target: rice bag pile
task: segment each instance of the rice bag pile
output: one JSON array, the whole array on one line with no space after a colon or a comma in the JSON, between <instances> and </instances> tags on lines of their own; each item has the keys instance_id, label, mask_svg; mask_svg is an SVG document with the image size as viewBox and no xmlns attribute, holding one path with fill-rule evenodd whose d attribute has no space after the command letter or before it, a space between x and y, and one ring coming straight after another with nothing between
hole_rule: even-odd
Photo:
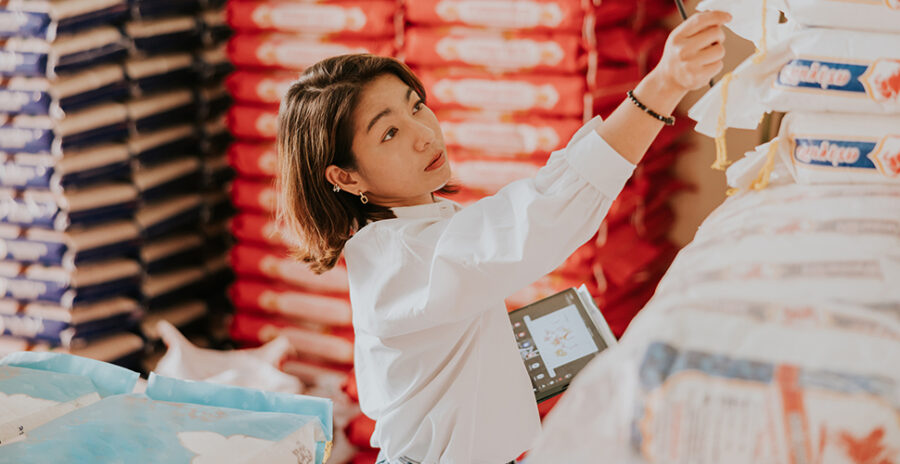
<instances>
[{"instance_id":1,"label":"rice bag pile","mask_svg":"<svg viewBox=\"0 0 900 464\"><path fill-rule=\"evenodd\" d=\"M390 57L396 54L400 3L395 0L330 0L311 2L280 0L230 0L226 7L226 21L236 32L227 44L227 55L237 68L225 79L225 86L236 103L227 114L227 125L236 140L228 149L227 162L238 173L230 188L230 196L237 213L229 228L237 242L228 257L237 280L228 289L235 312L229 334L240 346L257 346L281 336L290 342L290 360L283 366L285 371L300 377L306 386L344 406L342 414L336 414L335 461L348 462L356 452L343 435L344 426L359 410L340 389L353 363L353 337L346 268L341 264L323 275L315 275L303 264L289 257L286 246L274 224L273 215L277 196L274 187L277 160L274 146L278 105L286 90L305 68L327 57L350 53L371 53Z\"/></svg>"},{"instance_id":2,"label":"rice bag pile","mask_svg":"<svg viewBox=\"0 0 900 464\"><path fill-rule=\"evenodd\" d=\"M771 172L776 159L783 160L796 180L802 183L900 183L900 140L897 136L900 113L900 10L895 2L862 2L858 4L837 0L781 0L768 2L707 0L698 5L702 9L723 9L731 12L735 18L728 26L757 45L758 52L725 77L690 110L691 117L698 121L697 131L717 138L717 160L714 167L723 168L728 164L723 135L727 127L755 128L763 114L771 111L787 113L777 138L765 147L760 147L741 162L759 167L760 175L756 182L731 185L736 188L765 187L766 172Z\"/></svg>"},{"instance_id":3,"label":"rice bag pile","mask_svg":"<svg viewBox=\"0 0 900 464\"><path fill-rule=\"evenodd\" d=\"M141 269L136 260L140 232L133 221L140 194L131 182L130 156L126 143L128 135L128 83L121 62L127 53L127 42L116 26L128 11L125 0L61 1L22 0L0 4L0 174L0 332L7 350L42 348L80 349L95 342L125 341L120 350L106 351L102 359L109 361L123 360L139 348L139 337L124 332L136 325L143 311L136 299Z\"/></svg>"},{"instance_id":4,"label":"rice bag pile","mask_svg":"<svg viewBox=\"0 0 900 464\"><path fill-rule=\"evenodd\" d=\"M726 127L754 128L765 111L785 112L779 135L739 160L725 172L734 195L708 217L690 244L680 252L650 301L633 322L617 347L603 354L581 372L551 416L528 462L595 462L597 455L616 463L809 462L832 463L893 462L900 447L900 370L900 188L896 174L898 110L894 79L900 48L900 10L895 2L848 2L836 0L707 1L698 8L730 11L735 19L729 28L756 42L759 52L722 79L691 111L700 132L717 137L717 169L727 166L727 149L721 138Z\"/></svg>"},{"instance_id":5,"label":"rice bag pile","mask_svg":"<svg viewBox=\"0 0 900 464\"><path fill-rule=\"evenodd\" d=\"M56 354L17 353L0 360L0 407L4 412L0 427L0 458L3 462L34 463L51 461L92 462L250 463L255 462L320 464L328 460L332 446L332 402L326 399L172 379L151 373L145 393L131 393L139 374L115 366L79 357Z\"/></svg>"},{"instance_id":6,"label":"rice bag pile","mask_svg":"<svg viewBox=\"0 0 900 464\"><path fill-rule=\"evenodd\" d=\"M637 315L619 345L599 356L581 372L544 425L544 433L526 462L596 463L597 455L616 463L718 463L727 455L727 462L809 462L832 463L893 462L900 447L900 400L897 395L900 378L900 283L900 188L895 184L805 184L793 182L788 164L777 163L766 190L745 189L729 199L706 219L692 243L680 252L648 305ZM728 176L741 177L743 166L734 165Z\"/></svg>"},{"instance_id":7,"label":"rice bag pile","mask_svg":"<svg viewBox=\"0 0 900 464\"><path fill-rule=\"evenodd\" d=\"M230 137L224 120L232 100L224 85L224 78L232 68L225 53L225 46L231 32L225 21L224 2L204 1L134 0L130 6L130 16L123 27L131 46L131 53L124 65L134 97L128 105L132 134L128 145L135 169L133 180L140 193L141 205L136 217L142 240L139 256L143 270L141 294L147 313L141 325L143 335L151 344L147 347L161 356L163 346L155 327L161 321L167 321L212 344L221 343L207 329L213 321L224 319L229 306L224 289L231 277L226 258L230 242L226 224L232 213L226 190L233 173L224 156Z\"/></svg>"}]
</instances>

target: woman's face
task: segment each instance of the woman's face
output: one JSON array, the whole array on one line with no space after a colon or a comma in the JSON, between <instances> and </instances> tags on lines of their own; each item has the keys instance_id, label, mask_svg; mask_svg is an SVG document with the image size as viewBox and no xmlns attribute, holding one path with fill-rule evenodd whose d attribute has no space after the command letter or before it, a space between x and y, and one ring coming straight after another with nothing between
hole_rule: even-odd
<instances>
[{"instance_id":1,"label":"woman's face","mask_svg":"<svg viewBox=\"0 0 900 464\"><path fill-rule=\"evenodd\" d=\"M357 162L357 171L344 171L330 165L326 174L330 182L353 194L364 192L371 202L385 207L408 206L432 202L431 193L443 187L450 180L450 170L440 126L434 114L424 103L416 92L393 74L385 74L368 83L363 91L354 115L355 134L352 143L352 150Z\"/></svg>"}]
</instances>

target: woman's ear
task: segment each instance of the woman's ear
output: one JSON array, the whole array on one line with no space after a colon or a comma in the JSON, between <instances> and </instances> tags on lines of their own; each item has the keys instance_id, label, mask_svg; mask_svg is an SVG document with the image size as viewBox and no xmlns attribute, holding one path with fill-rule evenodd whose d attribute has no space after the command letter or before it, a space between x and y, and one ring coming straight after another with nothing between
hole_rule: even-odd
<instances>
[{"instance_id":1,"label":"woman's ear","mask_svg":"<svg viewBox=\"0 0 900 464\"><path fill-rule=\"evenodd\" d=\"M349 172L335 165L329 165L325 171L325 175L326 179L332 186L336 186L343 190L353 194L358 194L367 191L362 181L358 178L358 174L354 172Z\"/></svg>"}]
</instances>

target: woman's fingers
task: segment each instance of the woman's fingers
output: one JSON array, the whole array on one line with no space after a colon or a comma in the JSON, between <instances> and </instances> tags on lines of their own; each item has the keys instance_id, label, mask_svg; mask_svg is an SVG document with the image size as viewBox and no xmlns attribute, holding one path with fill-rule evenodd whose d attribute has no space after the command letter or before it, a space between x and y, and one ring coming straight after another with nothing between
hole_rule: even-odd
<instances>
[{"instance_id":1,"label":"woman's fingers","mask_svg":"<svg viewBox=\"0 0 900 464\"><path fill-rule=\"evenodd\" d=\"M712 45L718 43L723 43L725 39L725 34L722 26L711 26L686 39L682 45L683 49L687 50L691 53L695 53Z\"/></svg>"},{"instance_id":2,"label":"woman's fingers","mask_svg":"<svg viewBox=\"0 0 900 464\"><path fill-rule=\"evenodd\" d=\"M701 31L713 26L720 26L731 20L732 16L728 13L720 11L707 11L697 13L689 18L676 29L678 35L684 37L690 37Z\"/></svg>"},{"instance_id":3,"label":"woman's fingers","mask_svg":"<svg viewBox=\"0 0 900 464\"><path fill-rule=\"evenodd\" d=\"M719 74L722 70L725 64L721 61L715 61L708 64L703 65L699 70L699 74L703 76L703 79L700 81L703 83Z\"/></svg>"},{"instance_id":4,"label":"woman's fingers","mask_svg":"<svg viewBox=\"0 0 900 464\"><path fill-rule=\"evenodd\" d=\"M690 61L703 65L714 63L723 60L725 56L725 47L720 43L716 43L699 51Z\"/></svg>"}]
</instances>

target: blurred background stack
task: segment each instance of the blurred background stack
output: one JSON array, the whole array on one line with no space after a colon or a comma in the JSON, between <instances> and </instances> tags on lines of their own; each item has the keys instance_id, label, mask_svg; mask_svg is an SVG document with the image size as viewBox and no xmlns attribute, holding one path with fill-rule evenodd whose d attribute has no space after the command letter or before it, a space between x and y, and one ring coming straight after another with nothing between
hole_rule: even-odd
<instances>
[{"instance_id":1,"label":"blurred background stack","mask_svg":"<svg viewBox=\"0 0 900 464\"><path fill-rule=\"evenodd\" d=\"M400 5L393 0L303 2L277 0L229 0L226 19L236 32L228 45L228 56L238 69L227 78L226 85L236 103L228 113L228 126L237 141L228 149L228 161L238 173L230 194L239 212L232 223L232 232L238 241L229 258L238 278L230 290L235 312L230 331L235 342L243 346L255 346L282 334L290 340L294 355L282 365L285 371L298 376L307 388L306 393L327 396L335 400L335 462L348 462L356 451L344 439L342 432L348 421L359 412L358 406L351 403L341 389L353 363L353 338L346 268L341 264L325 274L315 275L302 263L290 257L273 220L276 198L274 182L276 163L275 141L278 104L290 84L307 67L329 56L364 52L393 57L396 47L396 18Z\"/></svg>"},{"instance_id":2,"label":"blurred background stack","mask_svg":"<svg viewBox=\"0 0 900 464\"><path fill-rule=\"evenodd\" d=\"M128 146L129 130L129 87L122 63L128 52L128 42L117 27L127 16L128 5L122 0L98 2L4 2L0 8L0 109L0 261L0 308L3 338L1 351L55 348L132 366L138 364L144 341L132 332L144 311L139 302L142 269L138 259L140 231L134 221L141 194L131 180L132 171Z\"/></svg>"},{"instance_id":3,"label":"blurred background stack","mask_svg":"<svg viewBox=\"0 0 900 464\"><path fill-rule=\"evenodd\" d=\"M57 349L140 368L149 367L162 349L154 323L164 318L189 333L195 342L208 346L222 343L225 336L211 337L214 322L208 318L208 302L222 314L228 305L223 286L227 283L227 220L230 203L224 188L231 171L224 159L229 136L223 120L230 100L222 82L230 67L221 44L228 36L222 4L156 0L81 2L6 2L0 12L6 40L2 50L4 79L0 84L0 110L3 114L0 226L4 332L9 349Z\"/></svg>"},{"instance_id":4,"label":"blurred background stack","mask_svg":"<svg viewBox=\"0 0 900 464\"><path fill-rule=\"evenodd\" d=\"M211 338L210 299L209 292L221 277L214 263L223 263L229 240L220 236L228 230L220 223L227 219L229 207L223 184L229 180L224 157L228 134L223 123L214 122L223 118L230 102L222 81L229 68L223 56L216 61L214 50L228 35L221 4L192 1L136 0L130 6L130 18L122 27L133 48L124 68L134 97L128 104L132 135L129 144L134 170L134 182L140 192L141 206L136 217L142 240L140 258L145 275L140 292L148 312L141 329L149 342L147 368L151 368L156 358L165 351L155 327L159 320L166 320L187 333L196 343L207 346L220 342ZM214 302L216 315L222 313L222 297Z\"/></svg>"}]
</instances>

